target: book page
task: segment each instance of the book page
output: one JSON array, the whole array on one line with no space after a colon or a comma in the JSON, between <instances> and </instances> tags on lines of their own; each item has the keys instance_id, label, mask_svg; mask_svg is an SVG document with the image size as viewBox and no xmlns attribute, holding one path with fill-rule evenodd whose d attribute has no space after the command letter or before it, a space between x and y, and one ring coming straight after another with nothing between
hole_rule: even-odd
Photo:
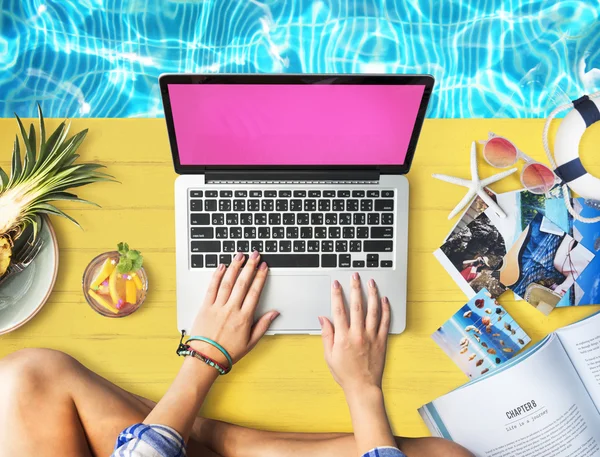
<instances>
[{"instance_id":1,"label":"book page","mask_svg":"<svg viewBox=\"0 0 600 457\"><path fill-rule=\"evenodd\" d=\"M600 412L600 314L596 314L584 320L564 328L560 329L556 332L564 348L572 362L578 372L581 379L587 389L597 408Z\"/></svg>"},{"instance_id":2,"label":"book page","mask_svg":"<svg viewBox=\"0 0 600 457\"><path fill-rule=\"evenodd\" d=\"M535 353L505 370L461 388L442 397L423 408L422 413L433 432L459 443L479 457L600 457L600 416L556 335L552 335Z\"/></svg>"}]
</instances>

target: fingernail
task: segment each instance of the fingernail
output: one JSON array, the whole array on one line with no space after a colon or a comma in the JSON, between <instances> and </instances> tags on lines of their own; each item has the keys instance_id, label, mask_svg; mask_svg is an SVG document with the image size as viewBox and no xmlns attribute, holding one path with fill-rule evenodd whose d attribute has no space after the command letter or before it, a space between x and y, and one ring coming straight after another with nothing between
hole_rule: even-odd
<instances>
[{"instance_id":1,"label":"fingernail","mask_svg":"<svg viewBox=\"0 0 600 457\"><path fill-rule=\"evenodd\" d=\"M226 267L225 264L221 263L218 268L219 271L223 271Z\"/></svg>"},{"instance_id":2,"label":"fingernail","mask_svg":"<svg viewBox=\"0 0 600 457\"><path fill-rule=\"evenodd\" d=\"M353 272L352 278L355 280L359 280L359 275L356 271L354 274Z\"/></svg>"},{"instance_id":3,"label":"fingernail","mask_svg":"<svg viewBox=\"0 0 600 457\"><path fill-rule=\"evenodd\" d=\"M236 255L234 260L239 261L240 261L244 258L244 254L242 252L238 252Z\"/></svg>"},{"instance_id":4,"label":"fingernail","mask_svg":"<svg viewBox=\"0 0 600 457\"><path fill-rule=\"evenodd\" d=\"M323 322L324 324L323 317L319 316L318 319L320 323L321 327L323 327Z\"/></svg>"},{"instance_id":5,"label":"fingernail","mask_svg":"<svg viewBox=\"0 0 600 457\"><path fill-rule=\"evenodd\" d=\"M387 297L383 297L383 300L386 305L389 305L389 301Z\"/></svg>"},{"instance_id":6,"label":"fingernail","mask_svg":"<svg viewBox=\"0 0 600 457\"><path fill-rule=\"evenodd\" d=\"M271 322L275 320L280 314L279 312L276 312L272 314L270 319L271 321Z\"/></svg>"},{"instance_id":7,"label":"fingernail","mask_svg":"<svg viewBox=\"0 0 600 457\"><path fill-rule=\"evenodd\" d=\"M371 278L368 282L369 287L374 288L375 288L375 281L372 279Z\"/></svg>"},{"instance_id":8,"label":"fingernail","mask_svg":"<svg viewBox=\"0 0 600 457\"><path fill-rule=\"evenodd\" d=\"M340 288L340 282L339 284L338 280L334 280L333 284L333 288L338 289Z\"/></svg>"},{"instance_id":9,"label":"fingernail","mask_svg":"<svg viewBox=\"0 0 600 457\"><path fill-rule=\"evenodd\" d=\"M266 262L262 262L259 267L259 270L265 270L267 269L267 265Z\"/></svg>"},{"instance_id":10,"label":"fingernail","mask_svg":"<svg viewBox=\"0 0 600 457\"><path fill-rule=\"evenodd\" d=\"M251 255L250 258L253 259L257 259L259 255L259 252L256 250L254 250Z\"/></svg>"}]
</instances>

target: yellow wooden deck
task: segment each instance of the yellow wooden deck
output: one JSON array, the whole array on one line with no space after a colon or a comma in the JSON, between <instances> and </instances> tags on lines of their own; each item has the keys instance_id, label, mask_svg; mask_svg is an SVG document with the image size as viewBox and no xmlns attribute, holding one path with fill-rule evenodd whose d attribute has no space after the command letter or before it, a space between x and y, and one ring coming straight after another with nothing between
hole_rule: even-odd
<instances>
[{"instance_id":1,"label":"yellow wooden deck","mask_svg":"<svg viewBox=\"0 0 600 457\"><path fill-rule=\"evenodd\" d=\"M176 327L173 192L174 173L163 119L83 119L73 121L72 132L88 127L90 132L81 150L82 160L104 163L121 184L105 183L79 189L80 196L100 203L102 209L70 203L60 206L82 223L83 231L63 220L53 218L60 244L60 269L55 289L48 303L32 321L13 333L0 337L0 357L24 347L49 347L68 352L112 382L141 395L157 399L164 393L181 363L174 353L179 338ZM544 120L426 120L409 180L411 185L408 330L402 335L391 337L384 385L388 410L396 433L411 436L428 433L417 413L417 407L468 381L429 336L467 300L432 255L454 223L447 220L448 213L463 195L463 190L430 178L434 172L468 177L470 141L486 138L489 129L514 140L524 151L545 162L540 140ZM319 336L279 336L267 338L227 376L219 379L203 409L204 415L248 426L290 431L350 431L350 422L342 393L331 377L323 359ZM81 288L82 271L95 255L113 249L120 240L143 252L150 279L150 291L146 303L135 315L122 319L107 319L95 313L85 302ZM557 328L597 311L598 306L556 310L547 318L524 302L513 302L509 294L500 301L535 341ZM582 141L583 159L589 170L600 177L600 125L591 128ZM0 119L0 166L7 170L17 126L13 119ZM520 180L516 174L493 187L497 192L517 189ZM481 161L483 177L496 172ZM49 128L59 121L49 120ZM198 300L204 295L199 289Z\"/></svg>"}]
</instances>

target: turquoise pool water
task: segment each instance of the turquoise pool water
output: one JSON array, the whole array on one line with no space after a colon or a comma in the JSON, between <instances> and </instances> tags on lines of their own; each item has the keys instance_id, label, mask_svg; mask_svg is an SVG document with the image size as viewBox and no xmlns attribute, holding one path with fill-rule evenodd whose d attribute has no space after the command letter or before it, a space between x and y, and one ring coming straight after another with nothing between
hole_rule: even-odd
<instances>
[{"instance_id":1,"label":"turquoise pool water","mask_svg":"<svg viewBox=\"0 0 600 457\"><path fill-rule=\"evenodd\" d=\"M35 115L35 103L40 102L47 116L136 117L162 117L162 109L157 88L157 76L164 72L220 72L431 73L438 79L429 113L429 117L543 117L559 102L600 87L600 2L596 0L395 0L2 0L0 15L0 116L7 117L16 112L22 116Z\"/></svg>"}]
</instances>

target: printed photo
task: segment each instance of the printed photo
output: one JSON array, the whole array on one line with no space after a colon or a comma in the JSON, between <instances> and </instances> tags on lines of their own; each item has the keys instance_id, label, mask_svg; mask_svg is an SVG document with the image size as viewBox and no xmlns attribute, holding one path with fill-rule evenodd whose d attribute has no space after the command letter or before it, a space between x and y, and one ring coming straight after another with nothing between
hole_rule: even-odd
<instances>
[{"instance_id":1,"label":"printed photo","mask_svg":"<svg viewBox=\"0 0 600 457\"><path fill-rule=\"evenodd\" d=\"M501 218L480 200L474 202L448 236L443 247L435 251L434 255L468 297L472 297L485 286L494 298L498 298L507 288L498 280L498 271L502 266L502 262L485 263L485 259L476 259L478 253L469 252L470 248L466 242L471 233L469 226L482 212L487 218L472 224L476 226L484 222L489 225L489 231L503 241L504 247L495 247L500 253L509 251L522 233L526 229L537 214L542 214L568 234L573 234L573 219L567 210L561 188L555 187L548 196L534 194L523 190L492 195L507 214L507 218ZM587 299L581 299L586 293L577 285L566 293L567 298L561 301L558 306L568 306L572 304L589 304L588 299L592 300L591 293L587 292ZM585 287L588 291L592 287L590 283L591 277L586 275ZM488 236L476 231L475 240ZM462 263L471 261L473 268L466 270L470 263ZM579 297L571 297L571 292L579 294ZM520 300L523 298L515 293L515 299Z\"/></svg>"},{"instance_id":2,"label":"printed photo","mask_svg":"<svg viewBox=\"0 0 600 457\"><path fill-rule=\"evenodd\" d=\"M432 338L469 378L475 379L492 371L513 357L532 340L506 311L491 295L487 290L483 289L433 334Z\"/></svg>"},{"instance_id":3,"label":"printed photo","mask_svg":"<svg viewBox=\"0 0 600 457\"><path fill-rule=\"evenodd\" d=\"M568 234L572 234L572 217L568 211L563 197L563 193L560 187L555 187L550 191L548 196L535 194L525 190L498 194L497 197L498 204L507 212L507 218L501 219L494 214L489 214L490 218L494 224L496 224L505 237L509 249L516 240L538 214L542 214Z\"/></svg>"},{"instance_id":4,"label":"printed photo","mask_svg":"<svg viewBox=\"0 0 600 457\"><path fill-rule=\"evenodd\" d=\"M490 220L484 211L462 228L457 227L435 255L442 264L446 268L468 297L472 297L484 288L495 298L499 297L506 289L499 281L499 272L503 259L507 252L505 241L497 228Z\"/></svg>"},{"instance_id":5,"label":"printed photo","mask_svg":"<svg viewBox=\"0 0 600 457\"><path fill-rule=\"evenodd\" d=\"M580 306L585 305L600 305L600 222L592 223L585 223L575 220L573 223L573 237L589 250L595 254L594 258L587 267L576 280L575 289L575 304ZM573 205L576 212L582 216L588 218L594 218L600 216L600 201L587 200L580 198L573 201Z\"/></svg>"},{"instance_id":6,"label":"printed photo","mask_svg":"<svg viewBox=\"0 0 600 457\"><path fill-rule=\"evenodd\" d=\"M488 205L478 196L476 196L472 203L467 208L463 213L453 229L450 233L446 238L446 240L456 233L465 229L471 222L488 209ZM497 200L496 194L492 191L488 189L485 189L487 194L495 201Z\"/></svg>"},{"instance_id":7,"label":"printed photo","mask_svg":"<svg viewBox=\"0 0 600 457\"><path fill-rule=\"evenodd\" d=\"M594 254L542 214L537 214L526 229L521 234L506 255L500 273L500 282L520 296L546 315L558 306L576 305L574 289L576 281L594 258Z\"/></svg>"}]
</instances>

